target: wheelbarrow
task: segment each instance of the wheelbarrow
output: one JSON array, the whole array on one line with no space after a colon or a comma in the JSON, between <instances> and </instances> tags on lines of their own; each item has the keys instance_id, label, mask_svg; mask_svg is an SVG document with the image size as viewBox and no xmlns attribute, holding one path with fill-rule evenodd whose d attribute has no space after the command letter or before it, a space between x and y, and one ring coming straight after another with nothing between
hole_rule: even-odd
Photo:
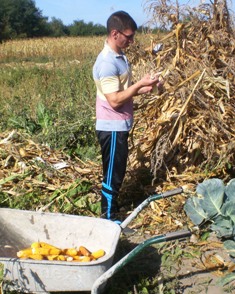
<instances>
[{"instance_id":1,"label":"wheelbarrow","mask_svg":"<svg viewBox=\"0 0 235 294\"><path fill-rule=\"evenodd\" d=\"M119 225L114 222L104 219L92 217L53 213L20 210L16 209L0 208L0 262L4 266L2 291L15 291L19 293L39 293L91 291L92 294L97 294L102 292L108 280L146 247L152 244L186 238L191 235L191 230L184 230L168 233L150 238L138 245L130 252L121 259L117 263L113 264L114 256L121 232L126 229L128 225L139 213L144 208L152 201L158 200L182 193L182 187L162 193L150 196L144 201ZM89 262L74 262L22 259L16 258L16 252L27 247L32 243L37 241L41 241L49 243L60 248L68 248L82 246L90 248L94 251L102 249L107 253L104 256L97 260Z\"/></svg>"}]
</instances>

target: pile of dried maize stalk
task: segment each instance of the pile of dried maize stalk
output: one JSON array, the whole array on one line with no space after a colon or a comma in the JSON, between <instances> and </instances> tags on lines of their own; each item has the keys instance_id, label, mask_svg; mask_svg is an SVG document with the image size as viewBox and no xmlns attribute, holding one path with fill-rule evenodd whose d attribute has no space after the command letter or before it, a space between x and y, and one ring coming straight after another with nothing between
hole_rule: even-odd
<instances>
[{"instance_id":1,"label":"pile of dried maize stalk","mask_svg":"<svg viewBox=\"0 0 235 294\"><path fill-rule=\"evenodd\" d=\"M144 166L151 169L153 177L152 183L159 184L163 182L179 184L196 183L203 180L207 177L217 176L225 180L235 176L235 122L234 118L235 108L235 36L225 21L218 22L213 19L206 21L192 18L192 22L184 24L175 22L171 32L161 38L157 38L153 36L150 47L145 50L138 44L129 50L128 54L133 66L134 76L137 80L145 71L160 72L165 81L165 91L161 93L154 93L141 98L138 105L135 118L135 127L132 134L132 149L130 162L133 170ZM153 49L156 45L161 48L156 53Z\"/></svg>"}]
</instances>

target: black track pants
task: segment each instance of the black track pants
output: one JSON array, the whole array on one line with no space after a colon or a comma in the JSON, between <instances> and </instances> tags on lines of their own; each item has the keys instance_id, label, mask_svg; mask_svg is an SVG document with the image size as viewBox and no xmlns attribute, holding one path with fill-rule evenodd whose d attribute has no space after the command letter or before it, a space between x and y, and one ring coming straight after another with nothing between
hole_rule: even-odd
<instances>
[{"instance_id":1,"label":"black track pants","mask_svg":"<svg viewBox=\"0 0 235 294\"><path fill-rule=\"evenodd\" d=\"M125 175L127 163L128 153L128 140L129 132L121 132L97 131L98 139L101 147L103 168L103 173L102 192L101 190L102 197L101 201L102 217L113 220L115 219L115 213L118 212L117 198L119 190L122 184Z\"/></svg>"}]
</instances>

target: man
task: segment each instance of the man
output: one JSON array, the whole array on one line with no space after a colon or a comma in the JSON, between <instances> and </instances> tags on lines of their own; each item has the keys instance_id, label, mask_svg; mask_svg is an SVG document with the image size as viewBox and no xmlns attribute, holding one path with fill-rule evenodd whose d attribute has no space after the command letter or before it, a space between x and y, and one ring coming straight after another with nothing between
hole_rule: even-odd
<instances>
[{"instance_id":1,"label":"man","mask_svg":"<svg viewBox=\"0 0 235 294\"><path fill-rule=\"evenodd\" d=\"M102 217L121 223L116 219L118 211L117 197L125 175L128 155L128 137L133 121L133 96L151 92L154 85L161 86L157 76L151 77L150 74L145 75L141 80L131 85L131 69L127 59L122 50L126 48L134 41L134 37L137 26L135 22L129 14L123 11L119 11L112 14L107 21L107 31L108 35L103 49L98 56L93 68L93 77L97 88L96 109L96 130L101 149L102 155L103 171L102 194L101 203Z\"/></svg>"}]
</instances>

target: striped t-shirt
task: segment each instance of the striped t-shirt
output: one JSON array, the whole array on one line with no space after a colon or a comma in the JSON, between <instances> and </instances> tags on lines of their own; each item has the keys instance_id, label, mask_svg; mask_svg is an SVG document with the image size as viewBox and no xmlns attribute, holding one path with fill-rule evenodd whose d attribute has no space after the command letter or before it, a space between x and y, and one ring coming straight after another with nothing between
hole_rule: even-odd
<instances>
[{"instance_id":1,"label":"striped t-shirt","mask_svg":"<svg viewBox=\"0 0 235 294\"><path fill-rule=\"evenodd\" d=\"M133 122L133 100L131 99L117 109L113 109L108 102L104 94L109 94L118 91L122 91L126 89L130 86L131 82L131 73L130 66L125 55L123 54L119 54L112 50L106 41L104 48L98 56L93 68L93 78L95 82L97 90L96 105L96 130L103 131L128 131L131 129Z\"/></svg>"}]
</instances>

